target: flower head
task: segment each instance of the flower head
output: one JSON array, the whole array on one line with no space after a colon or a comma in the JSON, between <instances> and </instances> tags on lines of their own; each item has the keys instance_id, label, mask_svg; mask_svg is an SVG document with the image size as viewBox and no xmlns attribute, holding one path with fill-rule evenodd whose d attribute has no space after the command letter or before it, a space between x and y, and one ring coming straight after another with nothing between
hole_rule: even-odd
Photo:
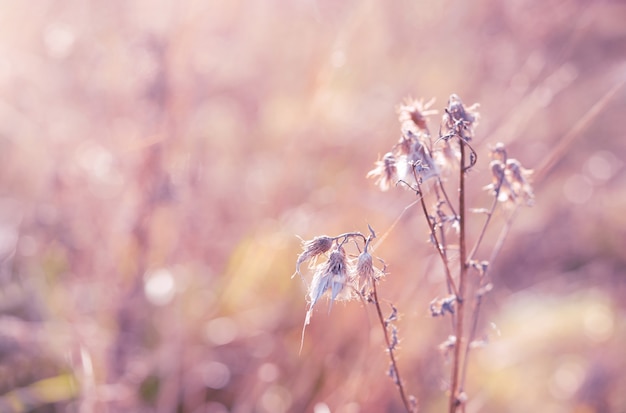
<instances>
[{"instance_id":1,"label":"flower head","mask_svg":"<svg viewBox=\"0 0 626 413\"><path fill-rule=\"evenodd\" d=\"M327 236L318 236L311 240L303 241L302 242L303 251L298 257L296 265L296 272L292 275L292 279L296 273L300 275L300 267L302 263L308 260L314 260L320 255L325 253L330 249L332 245L333 239Z\"/></svg>"},{"instance_id":2,"label":"flower head","mask_svg":"<svg viewBox=\"0 0 626 413\"><path fill-rule=\"evenodd\" d=\"M313 307L325 293L329 289L331 292L331 298L330 307L335 299L350 298L350 292L340 296L349 282L348 275L350 271L349 265L344 248L339 246L330 253L328 261L318 265L309 288L309 309L306 316L305 324L309 323Z\"/></svg>"},{"instance_id":3,"label":"flower head","mask_svg":"<svg viewBox=\"0 0 626 413\"><path fill-rule=\"evenodd\" d=\"M424 104L423 100L418 100L410 98L407 98L403 104L402 103L398 109L398 117L401 124L403 132L407 131L416 134L418 133L418 129L427 132L428 130L426 121L426 117L439 113L435 110L431 110L430 108L434 102L434 98Z\"/></svg>"},{"instance_id":4,"label":"flower head","mask_svg":"<svg viewBox=\"0 0 626 413\"><path fill-rule=\"evenodd\" d=\"M528 205L532 205L534 197L533 190L531 185L529 179L533 171L524 168L518 160L507 157L507 154L503 144L499 144L490 152L493 159L490 164L490 168L492 177L492 183L483 188L490 191L498 197L498 201L512 205L518 204L522 201Z\"/></svg>"},{"instance_id":5,"label":"flower head","mask_svg":"<svg viewBox=\"0 0 626 413\"><path fill-rule=\"evenodd\" d=\"M373 177L376 179L375 184L379 186L382 191L386 191L390 188L391 184L395 184L398 180L397 160L394 154L389 151L383 158L375 163L376 167L366 175L369 178Z\"/></svg>"},{"instance_id":6,"label":"flower head","mask_svg":"<svg viewBox=\"0 0 626 413\"><path fill-rule=\"evenodd\" d=\"M465 106L458 95L452 94L449 99L448 104L442 119L442 132L445 134L441 137L447 140L453 136L457 136L462 138L466 141L470 141L474 133L474 129L477 125L479 117L478 109L479 104L474 104L468 107Z\"/></svg>"}]
</instances>

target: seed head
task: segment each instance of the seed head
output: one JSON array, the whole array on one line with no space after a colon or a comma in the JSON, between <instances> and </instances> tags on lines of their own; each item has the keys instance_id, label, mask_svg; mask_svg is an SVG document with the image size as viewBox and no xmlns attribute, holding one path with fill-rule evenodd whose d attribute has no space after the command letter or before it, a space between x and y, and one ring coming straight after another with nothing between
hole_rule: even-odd
<instances>
[{"instance_id":1,"label":"seed head","mask_svg":"<svg viewBox=\"0 0 626 413\"><path fill-rule=\"evenodd\" d=\"M396 162L396 158L393 153L389 152L382 157L384 158L375 163L376 167L367 174L368 179L372 177L376 179L375 184L379 186L382 191L387 191L391 185L396 183L398 180L398 171Z\"/></svg>"},{"instance_id":2,"label":"seed head","mask_svg":"<svg viewBox=\"0 0 626 413\"><path fill-rule=\"evenodd\" d=\"M507 177L514 192L523 198L527 205L532 205L534 198L534 194L528 178L532 175L533 171L523 168L518 160L514 159L507 159L506 165Z\"/></svg>"},{"instance_id":3,"label":"seed head","mask_svg":"<svg viewBox=\"0 0 626 413\"><path fill-rule=\"evenodd\" d=\"M347 284L348 280L348 263L345 251L342 247L336 247L330 254L328 261L318 265L310 286L309 293L310 311L315 304L324 294L327 290L331 289L331 304L337 298Z\"/></svg>"},{"instance_id":4,"label":"seed head","mask_svg":"<svg viewBox=\"0 0 626 413\"><path fill-rule=\"evenodd\" d=\"M447 107L442 119L442 130L444 134L443 138L446 140L454 136L462 137L466 141L470 141L474 133L474 129L477 125L479 117L478 109L479 105L478 104L474 104L468 107L465 106L458 95L452 94L449 99Z\"/></svg>"},{"instance_id":5,"label":"seed head","mask_svg":"<svg viewBox=\"0 0 626 413\"><path fill-rule=\"evenodd\" d=\"M358 257L357 261L355 277L354 277L358 284L358 290L363 293L364 293L370 289L375 279L376 272L373 263L372 257L367 251L363 251Z\"/></svg>"},{"instance_id":6,"label":"seed head","mask_svg":"<svg viewBox=\"0 0 626 413\"><path fill-rule=\"evenodd\" d=\"M430 108L434 102L434 98L425 103L423 101L410 98L407 98L403 104L398 109L398 117L404 131L410 131L416 134L418 133L417 129L427 132L428 131L426 120L429 115L437 114L437 110L430 110Z\"/></svg>"},{"instance_id":7,"label":"seed head","mask_svg":"<svg viewBox=\"0 0 626 413\"><path fill-rule=\"evenodd\" d=\"M533 172L532 170L525 169L518 160L507 157L507 153L503 144L499 143L491 151L491 156L493 159L490 164L490 168L492 177L492 183L483 188L498 196L498 201L502 202L508 205L516 205L523 201L528 205L532 205L534 198L533 190L531 185L529 179Z\"/></svg>"},{"instance_id":8,"label":"seed head","mask_svg":"<svg viewBox=\"0 0 626 413\"><path fill-rule=\"evenodd\" d=\"M296 272L292 275L292 279L297 273L301 275L300 271L300 267L302 263L308 260L315 260L318 256L327 252L331 247L334 240L330 237L324 235L322 236L318 236L311 240L302 240L302 245L303 251L298 257L296 265Z\"/></svg>"}]
</instances>

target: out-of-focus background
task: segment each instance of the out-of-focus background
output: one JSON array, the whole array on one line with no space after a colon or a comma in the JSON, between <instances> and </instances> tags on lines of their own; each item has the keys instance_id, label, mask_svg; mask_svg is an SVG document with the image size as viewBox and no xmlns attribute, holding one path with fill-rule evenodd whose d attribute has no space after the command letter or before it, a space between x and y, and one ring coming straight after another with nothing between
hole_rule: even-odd
<instances>
[{"instance_id":1,"label":"out-of-focus background","mask_svg":"<svg viewBox=\"0 0 626 413\"><path fill-rule=\"evenodd\" d=\"M468 412L622 412L626 410L626 305L626 174L624 170L626 91L618 86L626 79L626 4L619 1L548 0L480 1L193 1L62 1L19 2L3 0L0 7L0 411L7 412L402 412L402 405L388 373L388 360L372 307L359 302L336 303L329 314L323 301L315 311L299 355L306 287L298 277L291 279L302 238L373 228L384 234L416 196L408 190L381 193L365 175L399 137L396 107L407 96L435 100L440 113L452 92L468 103L481 102L481 118L474 143L480 161L469 177L471 207L488 207L488 145L501 141L526 167L541 167L561 141L568 144L535 184L536 206L522 209L492 270L494 289L486 298L479 331L489 344L473 353L468 378ZM450 365L437 348L450 334L449 322L429 316L428 302L446 293L422 216L410 207L375 252L389 265L378 294L399 309L399 364L409 393L418 397L422 412L444 411ZM478 257L487 259L502 222L500 214Z\"/></svg>"}]
</instances>

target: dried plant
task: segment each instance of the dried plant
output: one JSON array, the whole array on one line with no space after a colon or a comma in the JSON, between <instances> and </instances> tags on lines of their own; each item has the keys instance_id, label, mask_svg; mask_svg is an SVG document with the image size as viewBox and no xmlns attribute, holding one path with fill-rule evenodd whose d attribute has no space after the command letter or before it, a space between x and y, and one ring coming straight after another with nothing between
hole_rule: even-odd
<instances>
[{"instance_id":1,"label":"dried plant","mask_svg":"<svg viewBox=\"0 0 626 413\"><path fill-rule=\"evenodd\" d=\"M518 206L532 204L534 197L530 179L532 171L524 168L518 160L509 157L504 145L498 142L490 151L491 183L482 186L494 199L489 207L469 209L466 204L468 189L468 173L478 163L478 156L471 143L479 120L478 105L466 106L458 96L452 94L443 112L436 139L431 135L427 119L438 112L429 109L434 102L409 99L399 106L400 138L367 175L383 192L398 186L415 191L429 230L430 240L441 260L446 282L445 288L447 293L443 298L435 297L428 305L432 317L451 318L452 331L439 347L446 359L450 360L449 395L449 412L464 411L469 396L465 391L465 381L471 349L478 347L477 332L482 299L492 288L488 271L502 245ZM372 243L376 236L374 231L370 226L368 236L358 232L347 233L336 236L319 236L303 243L303 251L297 259L296 273L301 274L301 265L308 260L314 273L308 288L308 306L304 327L310 323L314 307L324 295L330 295L330 306L336 300L360 299L375 306L383 333L390 362L388 374L396 385L406 411L413 412L418 410L417 400L408 394L399 370L396 356L399 332L393 323L398 317L398 309L392 304L389 316L384 316L378 296L377 284L386 273L385 267L379 268L373 266ZM497 207L502 205L506 221L488 259L478 259L477 254ZM467 233L467 222L471 219L482 220L481 230L474 238ZM346 253L346 246L353 246L359 253L354 259ZM321 257L325 262L316 264ZM458 194L455 200L450 194ZM470 250L470 239L474 239Z\"/></svg>"}]
</instances>

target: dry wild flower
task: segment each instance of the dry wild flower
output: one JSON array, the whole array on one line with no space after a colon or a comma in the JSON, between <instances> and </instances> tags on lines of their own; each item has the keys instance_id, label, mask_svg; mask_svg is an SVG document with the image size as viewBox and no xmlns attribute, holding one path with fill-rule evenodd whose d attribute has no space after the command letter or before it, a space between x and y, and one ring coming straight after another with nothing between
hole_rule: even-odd
<instances>
[{"instance_id":1,"label":"dry wild flower","mask_svg":"<svg viewBox=\"0 0 626 413\"><path fill-rule=\"evenodd\" d=\"M515 159L507 159L506 164L507 177L515 193L523 198L527 205L531 205L533 203L534 195L532 188L529 182L529 177L532 175L533 171L522 167L520 162Z\"/></svg>"},{"instance_id":2,"label":"dry wild flower","mask_svg":"<svg viewBox=\"0 0 626 413\"><path fill-rule=\"evenodd\" d=\"M393 183L394 186L398 179L398 172L396 164L396 158L393 153L390 152L384 155L383 159L376 162L376 168L367 174L367 179L372 177L376 178L375 184L379 186L382 191L387 191Z\"/></svg>"},{"instance_id":3,"label":"dry wild flower","mask_svg":"<svg viewBox=\"0 0 626 413\"><path fill-rule=\"evenodd\" d=\"M502 202L509 206L517 205L523 200L526 205L532 205L534 198L532 187L530 184L529 179L533 171L523 168L520 162L515 159L509 159L503 144L499 143L491 152L491 156L493 159L490 164L490 168L492 177L492 183L483 188L490 191L498 197L498 201Z\"/></svg>"},{"instance_id":4,"label":"dry wild flower","mask_svg":"<svg viewBox=\"0 0 626 413\"><path fill-rule=\"evenodd\" d=\"M374 282L378 279L383 276L383 272L374 266L373 260L371 254L365 250L358 256L354 277L354 281L360 294L364 297L368 295L373 286Z\"/></svg>"},{"instance_id":5,"label":"dry wild flower","mask_svg":"<svg viewBox=\"0 0 626 413\"><path fill-rule=\"evenodd\" d=\"M347 290L348 292L341 296L340 295L348 284L349 279L348 275L351 271L349 261L347 260L345 251L343 247L338 246L330 253L328 261L318 265L309 288L309 307L305 321L305 325L309 325L313 307L326 291L331 290L331 299L329 309L332 307L332 303L337 299L349 298L351 295L351 291Z\"/></svg>"},{"instance_id":6,"label":"dry wild flower","mask_svg":"<svg viewBox=\"0 0 626 413\"><path fill-rule=\"evenodd\" d=\"M449 99L448 105L442 118L442 139L447 140L454 136L462 137L468 143L473 136L475 128L479 119L479 114L478 112L479 104L476 103L468 107L465 106L458 95L452 94Z\"/></svg>"},{"instance_id":7,"label":"dry wild flower","mask_svg":"<svg viewBox=\"0 0 626 413\"><path fill-rule=\"evenodd\" d=\"M302 240L303 252L299 256L297 260L296 267L296 272L292 275L292 279L297 273L301 275L300 268L302 263L308 260L312 260L313 265L315 260L319 255L326 253L332 247L333 239L327 236L318 236L311 240Z\"/></svg>"},{"instance_id":8,"label":"dry wild flower","mask_svg":"<svg viewBox=\"0 0 626 413\"><path fill-rule=\"evenodd\" d=\"M416 173L421 179L425 180L438 175L438 168L437 168L434 160L425 144L421 140L416 138L413 143L411 150L407 157L408 164L414 169Z\"/></svg>"},{"instance_id":9,"label":"dry wild flower","mask_svg":"<svg viewBox=\"0 0 626 413\"><path fill-rule=\"evenodd\" d=\"M443 316L447 313L454 314L454 305L458 298L454 295L450 295L450 296L442 298L443 299L436 298L432 300L429 306L429 309L433 317Z\"/></svg>"},{"instance_id":10,"label":"dry wild flower","mask_svg":"<svg viewBox=\"0 0 626 413\"><path fill-rule=\"evenodd\" d=\"M425 103L423 101L410 98L406 98L403 104L400 105L398 109L398 116L403 133L410 131L412 133L417 134L419 133L418 129L427 132L428 130L426 120L428 116L437 114L439 111L430 109L435 100L434 98Z\"/></svg>"}]
</instances>

